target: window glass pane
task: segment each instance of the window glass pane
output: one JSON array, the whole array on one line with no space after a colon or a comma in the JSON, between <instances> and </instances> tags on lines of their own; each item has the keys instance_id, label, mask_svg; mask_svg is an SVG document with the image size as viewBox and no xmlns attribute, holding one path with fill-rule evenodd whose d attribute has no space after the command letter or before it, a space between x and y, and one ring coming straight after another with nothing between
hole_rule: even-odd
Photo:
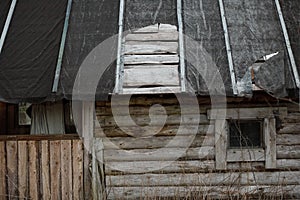
<instances>
[{"instance_id":1,"label":"window glass pane","mask_svg":"<svg viewBox=\"0 0 300 200\"><path fill-rule=\"evenodd\" d=\"M229 147L261 147L262 145L262 122L260 121L247 121L233 120L228 124L230 125L229 136Z\"/></svg>"}]
</instances>

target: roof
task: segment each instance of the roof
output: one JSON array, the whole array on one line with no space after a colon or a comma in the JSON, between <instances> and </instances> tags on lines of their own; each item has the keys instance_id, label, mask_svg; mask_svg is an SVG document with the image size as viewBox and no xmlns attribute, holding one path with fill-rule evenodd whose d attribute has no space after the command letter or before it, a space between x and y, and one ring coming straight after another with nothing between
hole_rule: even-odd
<instances>
[{"instance_id":1,"label":"roof","mask_svg":"<svg viewBox=\"0 0 300 200\"><path fill-rule=\"evenodd\" d=\"M0 100L13 103L22 102L36 102L66 98L71 99L74 82L79 69L84 60L93 49L108 38L118 33L119 1L115 0L92 1L88 0L73 0L65 46L63 54L61 73L57 92L53 93L52 88L57 63L67 6L67 0L38 0L29 0L17 2L0 57ZM234 71L241 95L251 95L252 91L249 87L249 81L253 80L250 76L251 66L264 56L274 53L279 53L255 69L255 84L267 91L279 96L286 96L297 90L282 28L274 0L223 0L232 54ZM183 26L185 35L202 44L203 49L209 54L220 72L228 96L233 96L231 76L228 59L220 9L219 0L207 0L203 1L183 0ZM125 30L131 30L158 23L177 25L176 0L154 0L148 1L132 0L125 3ZM285 0L280 2L297 67L300 72L300 13L300 0ZM114 87L116 62L112 62L107 68L98 85L96 96L97 100L105 100ZM208 89L203 79L192 64L186 62L187 79L193 89L200 95L208 95ZM0 0L0 30L2 31L11 4L11 0Z\"/></svg>"}]
</instances>

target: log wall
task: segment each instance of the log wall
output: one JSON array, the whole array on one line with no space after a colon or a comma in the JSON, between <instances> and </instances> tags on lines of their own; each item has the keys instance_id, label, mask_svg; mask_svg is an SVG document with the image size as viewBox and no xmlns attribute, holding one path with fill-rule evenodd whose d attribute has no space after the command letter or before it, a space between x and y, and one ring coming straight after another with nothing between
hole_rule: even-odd
<instances>
[{"instance_id":1,"label":"log wall","mask_svg":"<svg viewBox=\"0 0 300 200\"><path fill-rule=\"evenodd\" d=\"M59 136L0 136L0 199L79 199L84 199L84 153L82 141L76 136L70 136L63 135Z\"/></svg>"},{"instance_id":2,"label":"log wall","mask_svg":"<svg viewBox=\"0 0 300 200\"><path fill-rule=\"evenodd\" d=\"M149 106L156 104L163 104L168 116L166 122L162 129L155 135L151 134L157 127L146 129L142 134L138 128L124 125L127 129L121 130L116 123L112 114L109 102L96 102L96 123L95 136L103 139L104 151L106 190L108 199L137 199L161 197L186 197L192 199L198 199L202 197L214 197L227 199L235 196L242 199L253 197L259 198L266 197L273 199L280 198L300 198L300 114L298 106L290 103L282 103L274 105L270 102L252 102L238 99L227 107L263 107L278 106L287 108L288 116L279 116L276 133L276 169L266 169L264 161L248 162L250 161L228 162L226 170L216 170L214 120L208 120L207 111L210 107L208 99L198 99L200 113L196 113L192 106L187 113L180 113L180 107L176 98L159 96L153 97L139 96L131 98L130 105L131 118L139 125L144 126L150 122L149 113ZM188 149L185 149L186 144L178 142L167 146L163 153L150 154L154 151L166 146L176 135L180 122L180 115L200 115L200 124L196 123L192 118L181 123L183 129L182 138L191 136L190 131L194 126L198 126L198 132ZM151 172L151 170L167 161L174 161L168 165ZM127 106L120 101L118 110L120 111L118 115L122 116L122 111ZM155 110L151 113L162 115L161 110ZM131 130L131 136L126 134L126 130ZM122 117L126 123L126 116ZM176 158L180 152L182 156ZM187 106L189 101L187 98Z\"/></svg>"}]
</instances>

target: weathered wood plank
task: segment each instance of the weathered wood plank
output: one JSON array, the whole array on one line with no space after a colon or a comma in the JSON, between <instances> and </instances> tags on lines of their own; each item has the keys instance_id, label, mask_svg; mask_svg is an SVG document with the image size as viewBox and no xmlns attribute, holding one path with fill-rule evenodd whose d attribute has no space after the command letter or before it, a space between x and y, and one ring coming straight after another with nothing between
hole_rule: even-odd
<instances>
[{"instance_id":1,"label":"weathered wood plank","mask_svg":"<svg viewBox=\"0 0 300 200\"><path fill-rule=\"evenodd\" d=\"M73 150L72 148L73 156L73 175L72 173L73 179L73 197L75 200L79 200L84 199L83 196L83 145L81 140L73 140Z\"/></svg>"},{"instance_id":2,"label":"weathered wood plank","mask_svg":"<svg viewBox=\"0 0 300 200\"><path fill-rule=\"evenodd\" d=\"M86 151L88 150L84 148L84 152L83 170L83 174L84 192L84 199L87 200L92 199L92 180L90 169L91 158L90 157L89 151Z\"/></svg>"},{"instance_id":3,"label":"weathered wood plank","mask_svg":"<svg viewBox=\"0 0 300 200\"><path fill-rule=\"evenodd\" d=\"M93 195L93 199L106 199L105 184L105 179L104 164L103 152L104 148L102 140L103 139L97 138L94 141L93 145L92 160L92 176L93 178L92 183Z\"/></svg>"},{"instance_id":4,"label":"weathered wood plank","mask_svg":"<svg viewBox=\"0 0 300 200\"><path fill-rule=\"evenodd\" d=\"M300 159L300 145L277 145L277 158L284 159Z\"/></svg>"},{"instance_id":5,"label":"weathered wood plank","mask_svg":"<svg viewBox=\"0 0 300 200\"><path fill-rule=\"evenodd\" d=\"M205 124L209 124L209 122L206 115L201 115L190 114L186 115L171 115L167 116L166 124L161 124L163 121L156 120L151 123L152 126L171 125L179 125L177 124L186 125L188 124L192 125ZM111 126L115 127L117 125L113 116L101 116L99 117L98 118L99 122L101 125L101 127L111 127ZM138 116L131 116L132 118L136 123L137 124L141 126L149 125L150 121L149 115L140 115ZM127 124L128 121L128 126L130 125L130 121L127 116L118 116L118 120L122 121L122 124ZM164 120L166 117L165 115L155 115L155 118L158 119Z\"/></svg>"},{"instance_id":6,"label":"weathered wood plank","mask_svg":"<svg viewBox=\"0 0 300 200\"><path fill-rule=\"evenodd\" d=\"M178 43L176 42L139 42L131 41L133 42L128 41L130 42L126 42L124 48L124 54L131 55L136 55L155 54L174 54L178 53Z\"/></svg>"},{"instance_id":7,"label":"weathered wood plank","mask_svg":"<svg viewBox=\"0 0 300 200\"><path fill-rule=\"evenodd\" d=\"M278 159L277 162L277 169L290 170L300 170L300 159Z\"/></svg>"},{"instance_id":8,"label":"weathered wood plank","mask_svg":"<svg viewBox=\"0 0 300 200\"><path fill-rule=\"evenodd\" d=\"M152 25L145 27L135 30L134 29L134 33L148 33L165 32L172 32L177 31L177 27L173 25L167 24L160 24L159 28L158 29L158 24L154 24L156 25Z\"/></svg>"},{"instance_id":9,"label":"weathered wood plank","mask_svg":"<svg viewBox=\"0 0 300 200\"><path fill-rule=\"evenodd\" d=\"M94 133L94 102L92 101L84 101L86 102L82 102L82 119L81 123L82 129L82 134L84 146L84 153L83 170L84 194L84 198L88 200L92 198L92 192L91 187L92 179L90 171L90 156L89 152L93 151L92 150L92 142L91 138L93 137Z\"/></svg>"},{"instance_id":10,"label":"weathered wood plank","mask_svg":"<svg viewBox=\"0 0 300 200\"><path fill-rule=\"evenodd\" d=\"M39 174L39 167L38 148L39 150L37 141L29 141L28 144L29 162L29 194L30 198L35 199L40 199L39 190L40 183Z\"/></svg>"},{"instance_id":11,"label":"weathered wood plank","mask_svg":"<svg viewBox=\"0 0 300 200\"><path fill-rule=\"evenodd\" d=\"M186 161L173 161L170 165L166 165L161 169L153 171L151 172L160 174L163 173L167 174L172 173L197 173L201 172L209 173L216 172L215 165L215 160L188 160ZM150 171L147 169L154 169L157 165L163 166L161 163L165 161L137 161L133 162L129 161L122 162L105 162L105 171L106 175L124 175L128 173L133 172L136 168L136 166L142 166L143 171ZM234 172L265 171L265 162L250 162L246 161L244 162L231 162L227 164L227 170ZM277 170L300 170L300 159L277 159Z\"/></svg>"},{"instance_id":12,"label":"weathered wood plank","mask_svg":"<svg viewBox=\"0 0 300 200\"><path fill-rule=\"evenodd\" d=\"M215 123L215 146L216 164L216 169L223 170L227 168L227 144L228 126L226 120L216 120Z\"/></svg>"},{"instance_id":13,"label":"weathered wood plank","mask_svg":"<svg viewBox=\"0 0 300 200\"><path fill-rule=\"evenodd\" d=\"M215 155L214 148L214 147L201 147L196 148L190 148L186 150L186 148L170 148L166 149L162 154L161 150L159 153L150 149L128 150L127 151L121 150L104 150L104 158L106 162L113 161L163 161L173 161L177 159L178 157L186 159L193 159L198 160L213 159Z\"/></svg>"},{"instance_id":14,"label":"weathered wood plank","mask_svg":"<svg viewBox=\"0 0 300 200\"><path fill-rule=\"evenodd\" d=\"M283 128L279 130L279 132L277 133L282 134L300 134L300 124L296 123L284 123L283 126ZM300 122L300 118L299 121L297 122Z\"/></svg>"},{"instance_id":15,"label":"weathered wood plank","mask_svg":"<svg viewBox=\"0 0 300 200\"><path fill-rule=\"evenodd\" d=\"M136 66L131 65L124 69L124 76L123 85L124 87L128 87L151 86L157 85L160 86L179 86L179 81L178 66L174 65L148 65L142 66L134 65Z\"/></svg>"},{"instance_id":16,"label":"weathered wood plank","mask_svg":"<svg viewBox=\"0 0 300 200\"><path fill-rule=\"evenodd\" d=\"M210 110L208 110L208 118L211 119L220 119L220 117L224 117L228 119L250 119L265 118L274 117L274 112L278 112L278 114L282 117L288 116L287 115L287 108L283 107L262 107L260 108L228 108L224 110L225 109L215 109L214 111ZM226 113L226 116L219 115L219 113Z\"/></svg>"},{"instance_id":17,"label":"weathered wood plank","mask_svg":"<svg viewBox=\"0 0 300 200\"><path fill-rule=\"evenodd\" d=\"M51 195L51 199L61 199L61 181L60 177L61 171L61 146L60 141L50 141L50 177L51 181L50 186Z\"/></svg>"},{"instance_id":18,"label":"weathered wood plank","mask_svg":"<svg viewBox=\"0 0 300 200\"><path fill-rule=\"evenodd\" d=\"M124 131L117 127L109 127L104 129L100 128L96 128L95 131L95 137L128 137L128 133L124 132ZM154 135L158 136L174 136L178 134L179 125L165 125L159 132ZM143 134L144 135L153 135L153 130L159 130L159 127L155 127L154 125L151 129L150 127L143 133L140 132L141 129L138 127L129 127L130 133L134 133L132 134L135 135L139 136ZM212 134L214 131L214 125L208 125L204 124L206 125L198 125L198 130L197 134L199 135ZM191 135L195 129L195 127L190 125L182 125L181 127L181 131L180 135Z\"/></svg>"},{"instance_id":19,"label":"weathered wood plank","mask_svg":"<svg viewBox=\"0 0 300 200\"><path fill-rule=\"evenodd\" d=\"M190 147L210 146L214 146L214 136L212 135L192 135L188 136L186 135L184 136L177 136L175 141L174 136L157 137L139 138L131 137L109 138L103 138L103 141L105 149L152 149L165 147L167 144L169 148L183 148L188 146L190 144L187 144L187 140L192 141L193 141L190 145Z\"/></svg>"},{"instance_id":20,"label":"weathered wood plank","mask_svg":"<svg viewBox=\"0 0 300 200\"><path fill-rule=\"evenodd\" d=\"M4 200L7 194L6 189L7 189L6 180L6 173L7 175L6 168L6 157L7 157L6 153L5 142L0 141L0 173L0 198Z\"/></svg>"},{"instance_id":21,"label":"weathered wood plank","mask_svg":"<svg viewBox=\"0 0 300 200\"><path fill-rule=\"evenodd\" d=\"M195 186L189 187L183 186L173 187L175 186L167 187L160 186L152 187L116 187L110 188L110 192L108 198L112 200L117 199L126 199L155 198L159 199L162 198L172 198L175 196L179 198L188 199L223 199L225 200L234 198L238 198L246 196L250 198L252 194L254 199L258 196L262 197L266 197L267 199L282 198L290 198L289 194L290 195L299 198L300 186L293 186L295 185L287 186L270 186L266 185L252 186L232 186Z\"/></svg>"},{"instance_id":22,"label":"weathered wood plank","mask_svg":"<svg viewBox=\"0 0 300 200\"><path fill-rule=\"evenodd\" d=\"M171 105L178 104L178 100L176 97L169 94L163 95L165 94L161 94L159 95L150 95L152 96L138 95L132 97L129 103L131 105L139 106L152 105L156 103L158 104L165 105ZM237 104L242 105L242 104L249 109L250 108L258 108L260 105L263 109L265 105L266 104L260 104L262 103L258 98L254 105L249 103L249 99L240 98L236 97L227 97L228 106L228 108L236 108ZM210 112L211 108L209 104L211 103L211 99L207 97L199 96L197 98L200 106L206 107L206 110ZM182 100L182 104L180 105L190 105L191 102L194 102L194 97L188 94L181 94L180 96ZM118 105L128 105L128 96L123 96L118 97ZM111 101L98 101L95 105L102 106L107 105L107 106L111 105ZM224 100L220 98L216 98L214 103L224 103ZM279 115L280 118L283 118L287 115L283 111L282 115ZM279 110L274 105L274 107L275 112Z\"/></svg>"},{"instance_id":23,"label":"weathered wood plank","mask_svg":"<svg viewBox=\"0 0 300 200\"><path fill-rule=\"evenodd\" d=\"M18 162L17 157L18 153L17 146L17 141L7 141L6 143L7 161L7 183L8 197L14 197L18 196L18 173Z\"/></svg>"},{"instance_id":24,"label":"weathered wood plank","mask_svg":"<svg viewBox=\"0 0 300 200\"><path fill-rule=\"evenodd\" d=\"M207 160L199 161L195 160L192 160L188 161L178 161L170 162L170 165L169 165L164 166L163 161L151 161L119 162L106 162L105 165L105 174L108 175L118 174L123 175L127 172L131 172L135 171L137 165L138 166L143 166L141 171L149 171L149 169L153 169L158 166L163 166L165 167L162 168L155 171L157 173L181 173L202 172L206 172L209 170L213 170L215 166L215 161L213 160ZM122 171L119 170L122 169Z\"/></svg>"},{"instance_id":25,"label":"weathered wood plank","mask_svg":"<svg viewBox=\"0 0 300 200\"><path fill-rule=\"evenodd\" d=\"M276 139L277 145L300 145L300 134L278 134Z\"/></svg>"},{"instance_id":26,"label":"weathered wood plank","mask_svg":"<svg viewBox=\"0 0 300 200\"><path fill-rule=\"evenodd\" d=\"M177 55L125 55L124 58L124 63L125 65L140 64L178 64L179 62L179 56Z\"/></svg>"},{"instance_id":27,"label":"weathered wood plank","mask_svg":"<svg viewBox=\"0 0 300 200\"><path fill-rule=\"evenodd\" d=\"M18 180L18 184L19 196L21 199L28 198L28 155L27 142L25 141L19 141L18 144L18 175L19 173Z\"/></svg>"},{"instance_id":28,"label":"weathered wood plank","mask_svg":"<svg viewBox=\"0 0 300 200\"><path fill-rule=\"evenodd\" d=\"M298 109L297 112L293 112L289 113L288 114L285 118L284 116L283 123L288 123L286 124L290 123L294 124L292 123L299 123L300 119L299 107L298 105Z\"/></svg>"},{"instance_id":29,"label":"weathered wood plank","mask_svg":"<svg viewBox=\"0 0 300 200\"><path fill-rule=\"evenodd\" d=\"M229 185L233 183L239 179L239 173L206 173L176 174L154 174L148 173L146 174L141 174L114 176L107 176L106 183L107 187L125 187L123 186L131 187L146 186L144 187L151 186L199 186L216 185L214 186L221 185Z\"/></svg>"},{"instance_id":30,"label":"weathered wood plank","mask_svg":"<svg viewBox=\"0 0 300 200\"><path fill-rule=\"evenodd\" d=\"M179 102L176 96L175 95L167 94L165 95L161 94L159 95L147 95L149 96L143 95L138 95L131 98L129 104L131 106L141 106L158 104L163 105L176 105L180 104L177 102ZM189 95L181 94L180 97L182 99L181 106L184 105L191 105L191 102L194 102L195 98ZM124 95L125 96L118 96L118 98L116 102L113 103L116 105L122 106L120 105L127 106L128 104L128 96ZM207 105L207 104L211 103L209 98L200 98L199 96L198 101L200 106L203 106L207 109L211 108ZM105 103L106 106L111 106L111 102L110 101L106 101L106 102L96 102L97 105L104 106L103 104Z\"/></svg>"},{"instance_id":31,"label":"weathered wood plank","mask_svg":"<svg viewBox=\"0 0 300 200\"><path fill-rule=\"evenodd\" d=\"M166 32L148 33L138 33L132 34L132 33L125 36L125 41L178 41L178 33L176 30L173 32Z\"/></svg>"},{"instance_id":32,"label":"weathered wood plank","mask_svg":"<svg viewBox=\"0 0 300 200\"><path fill-rule=\"evenodd\" d=\"M129 109L130 114L133 115L147 115L149 114L149 110L151 107L151 113L154 114L159 115L167 113L169 115L174 114L205 114L206 116L206 108L204 107L199 107L199 110L194 107L195 106L189 105L185 105L184 108L181 108L180 105L164 106L162 107L165 109L161 109L161 108L157 106L153 106L149 105L150 106L130 106L128 109L128 106L118 106L114 108L117 110L118 115L127 115L127 110ZM111 107L97 107L96 110L96 115L99 116L103 116L112 115L112 112ZM207 121L207 116L206 119ZM200 109L200 113L199 112Z\"/></svg>"},{"instance_id":33,"label":"weathered wood plank","mask_svg":"<svg viewBox=\"0 0 300 200\"><path fill-rule=\"evenodd\" d=\"M275 118L270 118L272 119L264 119L264 133L265 151L265 159L266 164L265 165L267 169L275 169L276 167L276 132L275 127L276 129L276 123Z\"/></svg>"},{"instance_id":34,"label":"weathered wood plank","mask_svg":"<svg viewBox=\"0 0 300 200\"><path fill-rule=\"evenodd\" d=\"M243 185L257 185L255 184L263 185L267 184L274 185L283 185L281 184L288 185L299 185L300 183L300 178L299 180L300 175L300 171L282 171L280 172L255 172L243 173L239 176L241 177L240 183Z\"/></svg>"},{"instance_id":35,"label":"weathered wood plank","mask_svg":"<svg viewBox=\"0 0 300 200\"><path fill-rule=\"evenodd\" d=\"M218 186L231 185L236 183L240 183L240 185L248 186L253 185L280 185L283 183L286 185L296 185L300 183L300 178L299 180L300 172L298 171L286 171L284 172L246 172L238 173L240 172L226 173L202 173L180 174L141 174L113 176L107 176L107 180L106 183L108 187L125 187L152 186L207 186L211 185Z\"/></svg>"},{"instance_id":36,"label":"weathered wood plank","mask_svg":"<svg viewBox=\"0 0 300 200\"><path fill-rule=\"evenodd\" d=\"M42 185L41 186L41 190L42 196L44 200L50 200L51 195L50 190L50 168L49 148L49 144L47 140L45 140L40 142L41 148L41 181Z\"/></svg>"},{"instance_id":37,"label":"weathered wood plank","mask_svg":"<svg viewBox=\"0 0 300 200\"><path fill-rule=\"evenodd\" d=\"M227 162L231 162L248 161L265 161L265 150L263 149L228 149L227 152Z\"/></svg>"},{"instance_id":38,"label":"weathered wood plank","mask_svg":"<svg viewBox=\"0 0 300 200\"><path fill-rule=\"evenodd\" d=\"M79 139L79 135L77 134L55 134L53 135L0 135L0 141L30 141L28 140L33 141L52 140L62 140L62 139L66 140L71 139L69 140L75 139Z\"/></svg>"},{"instance_id":39,"label":"weathered wood plank","mask_svg":"<svg viewBox=\"0 0 300 200\"><path fill-rule=\"evenodd\" d=\"M158 94L162 93L166 94L171 93L180 93L180 87L153 87L149 88L123 88L123 94L131 94L129 95L136 94Z\"/></svg>"},{"instance_id":40,"label":"weathered wood plank","mask_svg":"<svg viewBox=\"0 0 300 200\"><path fill-rule=\"evenodd\" d=\"M62 195L62 199L73 199L73 195L72 186L73 185L72 180L73 177L72 176L73 173L72 168L72 154L71 149L72 147L71 140L62 140L61 143L61 186L62 192L61 190Z\"/></svg>"}]
</instances>

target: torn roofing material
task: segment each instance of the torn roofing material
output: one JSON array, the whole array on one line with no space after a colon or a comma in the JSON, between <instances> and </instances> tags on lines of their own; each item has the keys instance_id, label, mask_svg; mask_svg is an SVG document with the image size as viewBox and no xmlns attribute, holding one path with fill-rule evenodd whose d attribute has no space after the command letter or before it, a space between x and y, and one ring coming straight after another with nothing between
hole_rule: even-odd
<instances>
[{"instance_id":1,"label":"torn roofing material","mask_svg":"<svg viewBox=\"0 0 300 200\"><path fill-rule=\"evenodd\" d=\"M49 1L41 0L37 2L30 0L18 2L3 50L0 56L0 101L18 102L23 101L38 101L59 99L64 98L71 99L74 82L79 68L87 56L95 47L108 38L118 33L119 0L103 0L99 1L81 0L73 1L59 84L57 93L51 93L54 75L65 16L67 1L55 0ZM286 48L275 5L273 0L223 0L234 64L234 70L238 82L244 77L249 67L263 56L277 52L286 52ZM233 95L230 74L218 0L183 0L183 22L184 34L201 44L201 49L209 54L220 72L228 95ZM156 0L150 1L132 0L125 3L125 30L131 30L157 23L161 23L177 25L176 0ZM258 71L257 78L266 82L262 83L267 91L276 94L285 94L284 90L294 89L295 85L290 70L290 63L285 53L282 60L274 65L266 62L266 67ZM300 65L299 29L300 13L299 15L300 4L298 0L281 0L282 8L298 69ZM96 100L105 100L113 90L115 79L115 63L111 63L100 80L96 94ZM187 79L196 92L201 95L208 95L208 91L203 79L193 68L190 63L186 63ZM11 2L7 0L0 0L0 16L6 16ZM278 83L286 89L279 89L271 86ZM271 74L274 78L269 78L270 73L264 70L276 68ZM0 17L0 26L4 25L3 17Z\"/></svg>"}]
</instances>

